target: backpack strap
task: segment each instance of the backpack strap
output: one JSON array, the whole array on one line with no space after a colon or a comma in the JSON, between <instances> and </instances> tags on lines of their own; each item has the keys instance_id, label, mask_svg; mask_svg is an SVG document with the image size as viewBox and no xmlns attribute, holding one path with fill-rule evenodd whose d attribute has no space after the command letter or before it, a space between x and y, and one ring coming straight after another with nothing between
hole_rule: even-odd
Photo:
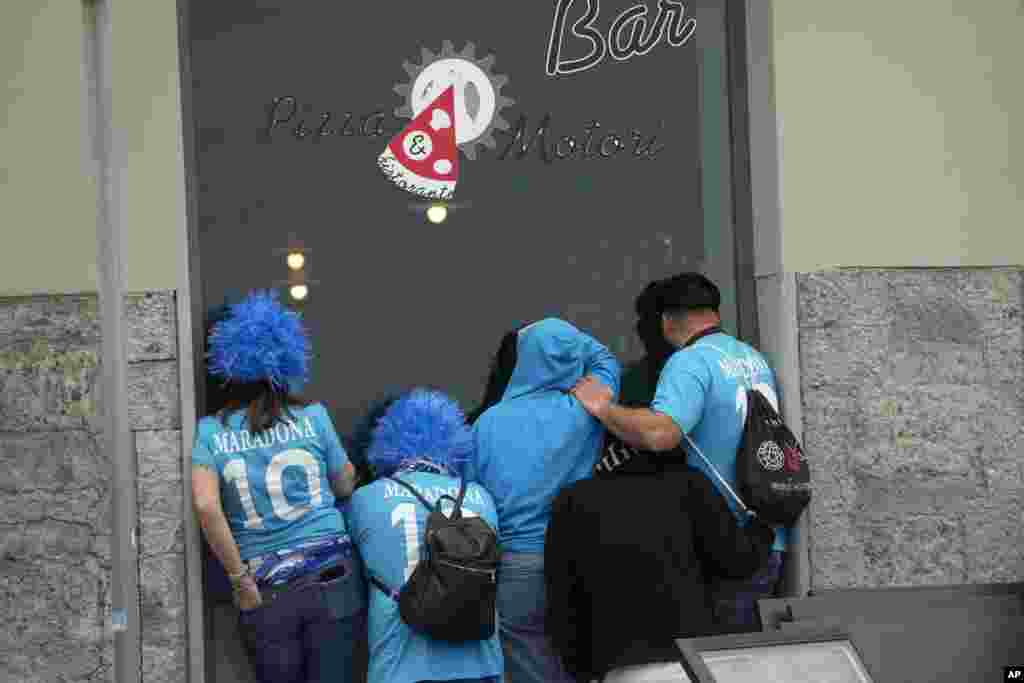
<instances>
[{"instance_id":1,"label":"backpack strap","mask_svg":"<svg viewBox=\"0 0 1024 683\"><path fill-rule=\"evenodd\" d=\"M369 576L370 582L383 593L397 603L399 600L400 594L392 589L379 579L371 574Z\"/></svg>"},{"instance_id":2,"label":"backpack strap","mask_svg":"<svg viewBox=\"0 0 1024 683\"><path fill-rule=\"evenodd\" d=\"M720 484L724 487L743 511L749 514L755 514L742 500L707 457L703 454L695 442L689 435L684 433L683 436L691 448L705 463L710 469L717 479ZM733 359L733 356L717 346L706 341L702 341L699 346L711 348L729 359ZM744 376L741 383L748 392L760 393L751 387L749 383Z\"/></svg>"},{"instance_id":3,"label":"backpack strap","mask_svg":"<svg viewBox=\"0 0 1024 683\"><path fill-rule=\"evenodd\" d=\"M439 512L441 503L444 499L451 500L453 504L453 508L450 519L461 519L462 515L462 505L468 483L464 477L461 481L460 488L457 498L452 498L452 496L445 494L439 497L435 507Z\"/></svg>"},{"instance_id":4,"label":"backpack strap","mask_svg":"<svg viewBox=\"0 0 1024 683\"><path fill-rule=\"evenodd\" d=\"M464 477L461 481L460 489L456 499L446 494L439 497L436 503L432 504L413 487L408 483L394 476L386 478L397 483L412 493L428 510L433 511L439 508L442 500L447 499L453 502L454 506L451 518L456 519L461 518L461 509L468 483Z\"/></svg>"},{"instance_id":5,"label":"backpack strap","mask_svg":"<svg viewBox=\"0 0 1024 683\"><path fill-rule=\"evenodd\" d=\"M400 485L411 493L429 510L433 510L434 506L410 484L395 476L387 477L386 478Z\"/></svg>"},{"instance_id":6,"label":"backpack strap","mask_svg":"<svg viewBox=\"0 0 1024 683\"><path fill-rule=\"evenodd\" d=\"M429 510L434 509L429 501L410 484L395 476L385 478L398 484L407 490ZM397 603L399 600L400 593L390 587L374 575L369 574L369 581L383 593Z\"/></svg>"},{"instance_id":7,"label":"backpack strap","mask_svg":"<svg viewBox=\"0 0 1024 683\"><path fill-rule=\"evenodd\" d=\"M739 506L745 513L754 514L752 510L746 505L728 482L724 478L717 469L705 455L701 451L694 441L689 435L684 433L683 435L688 444L693 450L706 464L722 486L726 489Z\"/></svg>"}]
</instances>

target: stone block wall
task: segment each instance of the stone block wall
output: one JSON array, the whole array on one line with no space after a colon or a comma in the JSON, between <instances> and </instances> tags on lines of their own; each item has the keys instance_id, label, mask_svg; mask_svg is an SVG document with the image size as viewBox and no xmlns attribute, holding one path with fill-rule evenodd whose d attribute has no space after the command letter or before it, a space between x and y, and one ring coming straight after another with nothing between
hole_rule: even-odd
<instances>
[{"instance_id":1,"label":"stone block wall","mask_svg":"<svg viewBox=\"0 0 1024 683\"><path fill-rule=\"evenodd\" d=\"M798 275L798 321L804 441L813 462L816 494L810 513L811 586L821 588L1024 581L1024 272L1020 269L852 269ZM110 472L101 432L99 307L94 294L0 299L0 615L0 681L43 683L113 680L113 649L110 629ZM129 407L137 460L142 679L145 683L187 680L187 655L182 452L175 294L155 292L127 296Z\"/></svg>"},{"instance_id":2,"label":"stone block wall","mask_svg":"<svg viewBox=\"0 0 1024 683\"><path fill-rule=\"evenodd\" d=\"M1020 268L992 269L848 269L797 275L800 372L805 445L812 460L816 491L810 514L811 581L813 589L1024 581L1024 277Z\"/></svg>"},{"instance_id":3,"label":"stone block wall","mask_svg":"<svg viewBox=\"0 0 1024 683\"><path fill-rule=\"evenodd\" d=\"M0 680L33 683L113 680L113 643L110 628L110 468L102 433L100 312L96 295L50 295L0 299L0 615ZM171 292L127 295L129 409L138 462L142 664L144 681L185 681L187 669L179 390L175 296Z\"/></svg>"},{"instance_id":4,"label":"stone block wall","mask_svg":"<svg viewBox=\"0 0 1024 683\"><path fill-rule=\"evenodd\" d=\"M128 408L134 436L138 478L140 626L142 683L174 683L187 681L187 601L185 568L181 412L175 294L163 292L131 296L125 302L128 330Z\"/></svg>"}]
</instances>

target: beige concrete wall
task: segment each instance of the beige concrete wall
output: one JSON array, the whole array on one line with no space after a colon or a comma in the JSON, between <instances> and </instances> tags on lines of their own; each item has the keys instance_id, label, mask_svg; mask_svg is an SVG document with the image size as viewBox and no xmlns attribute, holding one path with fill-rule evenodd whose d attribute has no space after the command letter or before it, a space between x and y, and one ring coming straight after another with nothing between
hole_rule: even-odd
<instances>
[{"instance_id":1,"label":"beige concrete wall","mask_svg":"<svg viewBox=\"0 0 1024 683\"><path fill-rule=\"evenodd\" d=\"M1019 88L1017 70L1024 60L1024 13L1019 0L920 0L825 3L814 0L775 0L774 15L777 108L782 138L783 259L786 271L806 271L832 265L917 266L1018 264L1024 262L1024 136L1012 130L1012 121L1024 119L1024 88ZM4 209L4 230L17 246L0 253L0 294L95 291L94 190L82 170L81 83L81 11L77 2L48 1L7 3L0 12L0 98L2 166L0 204ZM128 290L174 289L178 270L177 241L183 234L183 183L175 6L158 0L115 0L115 123L125 136L124 176Z\"/></svg>"},{"instance_id":2,"label":"beige concrete wall","mask_svg":"<svg viewBox=\"0 0 1024 683\"><path fill-rule=\"evenodd\" d=\"M83 131L80 114L82 102L82 11L80 3L63 0L37 0L30 2L5 2L0 10L0 208L4 248L0 250L0 294L96 291L95 189L83 170Z\"/></svg>"},{"instance_id":3,"label":"beige concrete wall","mask_svg":"<svg viewBox=\"0 0 1024 683\"><path fill-rule=\"evenodd\" d=\"M0 193L6 249L0 250L0 294L96 292L96 194L83 162L87 150L82 118L83 13L79 2L62 0L5 3L0 10ZM129 292L177 288L179 242L184 236L184 191L178 63L176 3L159 0L113 0L114 34L114 122L123 140L122 172L126 251L126 287Z\"/></svg>"},{"instance_id":4,"label":"beige concrete wall","mask_svg":"<svg viewBox=\"0 0 1024 683\"><path fill-rule=\"evenodd\" d=\"M184 193L176 3L163 0L112 0L114 28L114 123L125 136L124 204L126 263L126 287L128 291L145 291L177 288L179 241L185 236Z\"/></svg>"},{"instance_id":5,"label":"beige concrete wall","mask_svg":"<svg viewBox=\"0 0 1024 683\"><path fill-rule=\"evenodd\" d=\"M784 268L789 271L808 271L829 266L944 266L1024 264L1024 137L1019 126L1024 117L1024 92L1019 75L1024 59L1024 8L1019 0L862 0L858 2L823 2L819 0L773 0L776 104L781 135L781 170Z\"/></svg>"}]
</instances>

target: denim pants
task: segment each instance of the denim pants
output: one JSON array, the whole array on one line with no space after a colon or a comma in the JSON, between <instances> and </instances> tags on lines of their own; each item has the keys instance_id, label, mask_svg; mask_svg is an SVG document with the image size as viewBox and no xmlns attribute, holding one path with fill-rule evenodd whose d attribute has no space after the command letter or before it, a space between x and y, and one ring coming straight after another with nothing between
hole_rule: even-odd
<instances>
[{"instance_id":1,"label":"denim pants","mask_svg":"<svg viewBox=\"0 0 1024 683\"><path fill-rule=\"evenodd\" d=\"M344 575L315 581L282 593L255 609L241 612L239 618L241 631L255 676L263 683L348 683L362 679L358 674L357 650L365 653L365 646L359 647L366 638L366 589L359 563L355 560L346 562Z\"/></svg>"},{"instance_id":2,"label":"denim pants","mask_svg":"<svg viewBox=\"0 0 1024 683\"><path fill-rule=\"evenodd\" d=\"M545 633L545 588L543 554L505 553L502 557L498 575L497 596L500 635L505 661L505 683L572 683L573 679L566 674L557 655Z\"/></svg>"},{"instance_id":3,"label":"denim pants","mask_svg":"<svg viewBox=\"0 0 1024 683\"><path fill-rule=\"evenodd\" d=\"M757 600L777 597L783 572L785 553L781 551L772 551L769 555L766 565L750 578L743 580L720 580L711 587L716 623L733 631L758 631L761 627L757 609Z\"/></svg>"}]
</instances>

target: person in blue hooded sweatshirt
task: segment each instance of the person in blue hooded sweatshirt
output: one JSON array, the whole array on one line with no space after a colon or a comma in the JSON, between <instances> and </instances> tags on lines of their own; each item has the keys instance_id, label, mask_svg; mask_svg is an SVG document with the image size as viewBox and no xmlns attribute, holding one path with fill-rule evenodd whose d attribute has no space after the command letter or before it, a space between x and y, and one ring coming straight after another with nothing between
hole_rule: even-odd
<instances>
[{"instance_id":1,"label":"person in blue hooded sweatshirt","mask_svg":"<svg viewBox=\"0 0 1024 683\"><path fill-rule=\"evenodd\" d=\"M434 639L410 628L402 619L396 597L421 559L429 510L404 487L388 478L395 478L411 486L431 504L444 495L457 497L466 463L473 458L473 440L462 410L451 399L438 391L416 389L375 405L353 442L366 444L366 460L376 480L357 489L345 511L351 533L365 563L371 582L369 617L369 664L368 683L498 683L504 663L497 632L489 639L452 643ZM493 500L483 487L474 483L468 484L462 506L463 515L475 515L496 529L499 523Z\"/></svg>"},{"instance_id":2,"label":"person in blue hooded sweatshirt","mask_svg":"<svg viewBox=\"0 0 1024 683\"><path fill-rule=\"evenodd\" d=\"M547 318L505 335L497 355L483 402L472 423L477 455L466 476L481 483L493 496L497 506L502 557L498 580L498 608L507 682L512 683L569 681L545 633L544 541L553 501L561 488L589 476L599 454L605 430L568 391L583 377L590 376L617 395L620 381L620 364L604 345L561 319Z\"/></svg>"}]
</instances>

